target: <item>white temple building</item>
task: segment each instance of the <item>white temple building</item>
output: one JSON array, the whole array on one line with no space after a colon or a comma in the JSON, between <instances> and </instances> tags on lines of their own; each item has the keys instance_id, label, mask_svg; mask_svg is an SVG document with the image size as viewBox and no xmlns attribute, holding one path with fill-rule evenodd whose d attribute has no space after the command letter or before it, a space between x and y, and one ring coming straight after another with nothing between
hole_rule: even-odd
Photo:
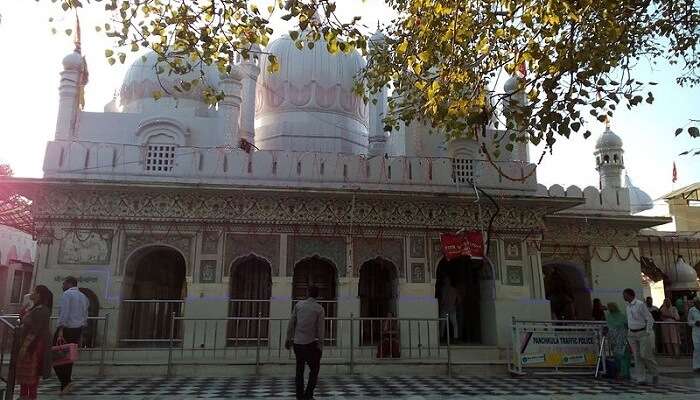
<instances>
[{"instance_id":1,"label":"white temple building","mask_svg":"<svg viewBox=\"0 0 700 400\"><path fill-rule=\"evenodd\" d=\"M298 50L286 35L264 49L278 56L280 72L268 73L265 59L241 60L228 75L205 67L205 83L224 91L225 97L217 107L208 107L201 97L202 85L182 94L172 89L181 78L156 72L157 55L150 53L130 66L117 97L100 112L84 112L79 107L79 92L91 93L83 78L86 66L78 51L63 59L55 139L47 143L43 179L12 179L22 194L33 200L38 242L37 283L47 284L58 296L62 278L73 274L90 293L95 315L111 317L106 343L112 348L151 347L169 340L170 316L209 319L270 317L260 325L221 323L206 328L181 321L174 325L176 339L203 345L238 346L261 338L266 346L280 346L278 321L289 317L293 300L303 298L309 285L319 286L328 317L338 318L337 325L329 325L329 346L350 342L371 346L379 340L378 325L369 321L356 330L342 328L342 318L379 318L388 316L430 320L440 317L439 302L447 281L461 296L456 344L478 346L482 359L502 359L511 341L510 319L590 319L591 298L622 303L621 292L626 287L641 289L638 231L668 222L667 218L634 215L649 206L650 197L623 177L625 156L622 140L608 128L600 135L590 165L600 173L600 182L586 188L539 185L525 144L496 163L508 180L480 155L476 143L465 139L447 143L416 122L398 132L385 132L381 123L387 100L386 90L378 95L376 104L366 104L352 92L353 78L366 62L358 52L333 56L320 44L312 50ZM463 229L483 231L488 238L490 262L467 257L446 261L438 236ZM401 323L401 343L440 341L439 325ZM241 138L255 146L249 153L240 148ZM493 198L494 202L475 190L476 186ZM154 90L165 94L155 101Z\"/></svg>"}]
</instances>

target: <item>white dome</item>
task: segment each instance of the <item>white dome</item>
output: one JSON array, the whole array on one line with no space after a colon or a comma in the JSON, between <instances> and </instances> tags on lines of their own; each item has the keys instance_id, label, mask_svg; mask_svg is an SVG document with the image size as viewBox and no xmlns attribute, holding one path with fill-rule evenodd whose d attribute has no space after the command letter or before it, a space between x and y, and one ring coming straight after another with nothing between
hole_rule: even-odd
<instances>
[{"instance_id":1,"label":"white dome","mask_svg":"<svg viewBox=\"0 0 700 400\"><path fill-rule=\"evenodd\" d=\"M625 175L625 184L629 192L630 204L630 208L632 215L643 211L648 210L653 208L653 201L651 197L645 192L634 185L628 175Z\"/></svg>"},{"instance_id":2,"label":"white dome","mask_svg":"<svg viewBox=\"0 0 700 400\"><path fill-rule=\"evenodd\" d=\"M65 56L62 62L63 66L65 70L80 70L83 65L83 58L81 54L75 51Z\"/></svg>"},{"instance_id":3,"label":"white dome","mask_svg":"<svg viewBox=\"0 0 700 400\"><path fill-rule=\"evenodd\" d=\"M152 51L137 59L130 67L126 73L119 91L120 95L120 102L126 112L145 112L151 109L166 109L178 107L206 108L202 92L209 86L218 87L219 81L219 74L215 67L203 66L204 81L199 81L188 91L177 91L174 86L180 86L182 82L191 82L203 76L198 66L186 74L179 74L170 72L170 68L166 62L159 62L159 55ZM156 92L161 93L162 97L156 101L153 97ZM157 73L157 67L163 68L163 72Z\"/></svg>"},{"instance_id":4,"label":"white dome","mask_svg":"<svg viewBox=\"0 0 700 400\"><path fill-rule=\"evenodd\" d=\"M519 85L520 78L514 75L513 75L508 78L504 84L504 90L506 93L510 93L514 92L518 89Z\"/></svg>"},{"instance_id":5,"label":"white dome","mask_svg":"<svg viewBox=\"0 0 700 400\"><path fill-rule=\"evenodd\" d=\"M607 126L606 129L602 135L598 139L596 145L596 150L615 149L621 149L623 145L622 139L608 128Z\"/></svg>"},{"instance_id":6,"label":"white dome","mask_svg":"<svg viewBox=\"0 0 700 400\"><path fill-rule=\"evenodd\" d=\"M270 43L266 51L276 56L280 67L277 73L268 72L269 60L262 56L260 64L261 73L257 89L256 136L256 145L262 149L274 150L281 149L299 151L311 151L352 153L356 154L366 152L368 144L368 108L361 98L353 93L354 79L366 64L359 52L330 54L323 39L316 42L313 49L298 49L288 34Z\"/></svg>"},{"instance_id":7,"label":"white dome","mask_svg":"<svg viewBox=\"0 0 700 400\"><path fill-rule=\"evenodd\" d=\"M685 261L682 257L679 256L674 266L672 266L669 276L672 283L671 288L673 290L696 290L699 288L697 280L698 278L696 271L688 264Z\"/></svg>"}]
</instances>

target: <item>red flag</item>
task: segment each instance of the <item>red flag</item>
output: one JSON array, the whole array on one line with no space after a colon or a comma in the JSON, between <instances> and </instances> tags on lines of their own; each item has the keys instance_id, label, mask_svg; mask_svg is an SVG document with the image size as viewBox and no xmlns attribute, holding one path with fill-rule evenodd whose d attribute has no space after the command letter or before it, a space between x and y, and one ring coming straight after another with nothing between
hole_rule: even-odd
<instances>
[{"instance_id":1,"label":"red flag","mask_svg":"<svg viewBox=\"0 0 700 400\"><path fill-rule=\"evenodd\" d=\"M674 160L673 165L672 178L672 182L675 183L677 182L677 168Z\"/></svg>"}]
</instances>

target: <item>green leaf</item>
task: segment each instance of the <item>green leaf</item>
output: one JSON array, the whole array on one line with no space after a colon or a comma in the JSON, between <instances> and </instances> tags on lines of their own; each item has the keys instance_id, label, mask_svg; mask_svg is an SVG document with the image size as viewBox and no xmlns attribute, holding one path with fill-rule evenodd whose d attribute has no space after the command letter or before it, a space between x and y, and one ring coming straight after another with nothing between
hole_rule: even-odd
<instances>
[{"instance_id":1,"label":"green leaf","mask_svg":"<svg viewBox=\"0 0 700 400\"><path fill-rule=\"evenodd\" d=\"M296 41L297 40L299 36L299 32L297 31L291 31L289 32L290 38L294 41Z\"/></svg>"},{"instance_id":2,"label":"green leaf","mask_svg":"<svg viewBox=\"0 0 700 400\"><path fill-rule=\"evenodd\" d=\"M675 137L676 136L680 135L683 131L683 128L677 128L675 131L674 135L675 133Z\"/></svg>"},{"instance_id":3,"label":"green leaf","mask_svg":"<svg viewBox=\"0 0 700 400\"><path fill-rule=\"evenodd\" d=\"M689 127L688 129L688 133L691 137L696 138L700 137L700 130L697 128L699 127Z\"/></svg>"},{"instance_id":4,"label":"green leaf","mask_svg":"<svg viewBox=\"0 0 700 400\"><path fill-rule=\"evenodd\" d=\"M106 58L112 57L114 53L113 50L109 49L106 49L104 52Z\"/></svg>"}]
</instances>

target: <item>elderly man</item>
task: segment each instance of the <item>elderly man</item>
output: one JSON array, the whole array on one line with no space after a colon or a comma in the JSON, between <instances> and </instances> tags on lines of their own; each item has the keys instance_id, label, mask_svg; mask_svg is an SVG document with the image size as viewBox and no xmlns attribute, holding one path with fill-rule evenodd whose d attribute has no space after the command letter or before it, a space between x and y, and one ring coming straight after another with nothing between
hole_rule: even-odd
<instances>
[{"instance_id":1,"label":"elderly man","mask_svg":"<svg viewBox=\"0 0 700 400\"><path fill-rule=\"evenodd\" d=\"M628 340L634 356L635 364L638 374L641 378L636 382L643 384L647 382L645 378L648 373L652 378L652 384L657 384L659 374L658 365L655 359L653 351L654 346L653 339L653 333L654 319L645 303L636 298L634 290L628 288L623 291L623 298L628 304L626 308L629 332L628 335Z\"/></svg>"},{"instance_id":2,"label":"elderly man","mask_svg":"<svg viewBox=\"0 0 700 400\"><path fill-rule=\"evenodd\" d=\"M688 325L692 326L692 337L694 349L693 354L693 358L692 367L696 373L700 373L700 297L695 297L694 302L694 306L690 309L688 313L688 317L687 321Z\"/></svg>"}]
</instances>

